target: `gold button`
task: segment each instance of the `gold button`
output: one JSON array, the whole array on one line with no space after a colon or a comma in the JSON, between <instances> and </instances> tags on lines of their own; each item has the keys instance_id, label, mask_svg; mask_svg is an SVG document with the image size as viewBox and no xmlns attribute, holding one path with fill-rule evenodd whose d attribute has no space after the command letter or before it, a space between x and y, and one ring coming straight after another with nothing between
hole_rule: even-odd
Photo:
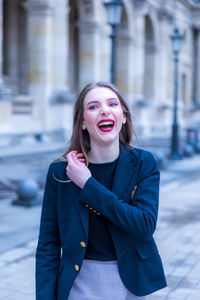
<instances>
[{"instance_id":1,"label":"gold button","mask_svg":"<svg viewBox=\"0 0 200 300\"><path fill-rule=\"evenodd\" d=\"M88 203L87 205L86 203L85 207L89 207Z\"/></svg>"},{"instance_id":2,"label":"gold button","mask_svg":"<svg viewBox=\"0 0 200 300\"><path fill-rule=\"evenodd\" d=\"M96 213L98 211L94 210L92 211Z\"/></svg>"},{"instance_id":3,"label":"gold button","mask_svg":"<svg viewBox=\"0 0 200 300\"><path fill-rule=\"evenodd\" d=\"M80 244L82 247L86 247L86 243L82 241L81 240Z\"/></svg>"},{"instance_id":4,"label":"gold button","mask_svg":"<svg viewBox=\"0 0 200 300\"><path fill-rule=\"evenodd\" d=\"M91 210L93 210L93 208L91 207L88 208Z\"/></svg>"},{"instance_id":5,"label":"gold button","mask_svg":"<svg viewBox=\"0 0 200 300\"><path fill-rule=\"evenodd\" d=\"M76 263L75 268L76 269L74 270L79 271L79 267Z\"/></svg>"},{"instance_id":6,"label":"gold button","mask_svg":"<svg viewBox=\"0 0 200 300\"><path fill-rule=\"evenodd\" d=\"M98 211L97 214L97 215L101 215Z\"/></svg>"}]
</instances>

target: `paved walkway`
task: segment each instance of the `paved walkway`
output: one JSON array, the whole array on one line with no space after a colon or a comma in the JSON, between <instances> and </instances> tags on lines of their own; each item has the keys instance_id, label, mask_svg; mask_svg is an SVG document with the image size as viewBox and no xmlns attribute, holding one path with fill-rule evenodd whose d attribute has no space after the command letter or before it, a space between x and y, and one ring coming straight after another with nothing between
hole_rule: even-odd
<instances>
[{"instance_id":1,"label":"paved walkway","mask_svg":"<svg viewBox=\"0 0 200 300\"><path fill-rule=\"evenodd\" d=\"M157 230L155 236L162 256L168 283L168 287L156 293L150 297L150 299L189 300L200 300L200 220L200 199L198 190L200 185L200 170L198 174L190 175L172 184L165 185L161 187L160 198L160 210Z\"/></svg>"},{"instance_id":2,"label":"paved walkway","mask_svg":"<svg viewBox=\"0 0 200 300\"><path fill-rule=\"evenodd\" d=\"M200 300L200 234L200 204L198 191L200 184L200 156L195 157L178 162L171 162L168 166L167 170L161 172L160 209L157 230L155 236L163 261L167 277L168 287L150 296L149 300L165 299L174 300ZM0 234L0 266L1 270L0 275L0 300L31 300L35 299L34 292L34 258L40 213L41 207L35 207L30 209L19 207L11 206L10 201L14 194L9 194L5 200L0 200L0 217L1 221ZM58 156L52 153L45 155L46 163L44 161L44 155L32 157L33 164L26 163L26 168L24 168L24 176L30 173L30 169L34 175L34 178L43 178L47 168L49 162ZM11 156L10 164L15 172L12 179L15 179L21 165L23 168L23 163L19 158L14 160ZM1 165L6 171L6 163L4 159L1 161ZM38 172L38 167L42 166L42 171ZM3 176L5 180L9 181L9 177ZM0 179L3 178L0 174Z\"/></svg>"}]
</instances>

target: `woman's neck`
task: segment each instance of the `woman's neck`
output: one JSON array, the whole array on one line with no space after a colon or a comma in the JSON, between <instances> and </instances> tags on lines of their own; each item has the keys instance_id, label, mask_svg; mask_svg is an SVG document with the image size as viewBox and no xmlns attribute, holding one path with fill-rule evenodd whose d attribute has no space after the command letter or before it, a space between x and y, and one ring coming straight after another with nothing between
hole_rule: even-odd
<instances>
[{"instance_id":1,"label":"woman's neck","mask_svg":"<svg viewBox=\"0 0 200 300\"><path fill-rule=\"evenodd\" d=\"M105 163L113 161L119 156L119 143L117 140L117 143L114 143L106 145L105 144L101 145L97 145L93 143L91 143L91 149L88 154L89 161L93 163Z\"/></svg>"}]
</instances>

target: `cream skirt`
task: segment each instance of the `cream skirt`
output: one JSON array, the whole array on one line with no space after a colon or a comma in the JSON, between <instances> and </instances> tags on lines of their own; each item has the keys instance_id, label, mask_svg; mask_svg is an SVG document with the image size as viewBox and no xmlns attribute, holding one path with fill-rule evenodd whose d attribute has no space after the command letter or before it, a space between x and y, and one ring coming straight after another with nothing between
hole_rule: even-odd
<instances>
[{"instance_id":1,"label":"cream skirt","mask_svg":"<svg viewBox=\"0 0 200 300\"><path fill-rule=\"evenodd\" d=\"M120 277L118 269L117 261L103 261L89 260L85 259L79 272L79 273L74 282L69 295L68 300L122 300L147 300L147 296L141 297L136 296L131 293L124 285Z\"/></svg>"}]
</instances>

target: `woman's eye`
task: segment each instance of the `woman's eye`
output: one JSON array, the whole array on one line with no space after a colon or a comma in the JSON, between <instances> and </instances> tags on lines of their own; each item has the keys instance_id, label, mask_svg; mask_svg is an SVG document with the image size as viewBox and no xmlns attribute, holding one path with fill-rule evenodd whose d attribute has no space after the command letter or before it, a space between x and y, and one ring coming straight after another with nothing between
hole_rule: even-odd
<instances>
[{"instance_id":1,"label":"woman's eye","mask_svg":"<svg viewBox=\"0 0 200 300\"><path fill-rule=\"evenodd\" d=\"M97 105L91 105L93 106L89 106L89 110L93 110L97 108Z\"/></svg>"},{"instance_id":2,"label":"woman's eye","mask_svg":"<svg viewBox=\"0 0 200 300\"><path fill-rule=\"evenodd\" d=\"M115 102L113 102L108 105L110 106L117 106L119 104Z\"/></svg>"}]
</instances>

